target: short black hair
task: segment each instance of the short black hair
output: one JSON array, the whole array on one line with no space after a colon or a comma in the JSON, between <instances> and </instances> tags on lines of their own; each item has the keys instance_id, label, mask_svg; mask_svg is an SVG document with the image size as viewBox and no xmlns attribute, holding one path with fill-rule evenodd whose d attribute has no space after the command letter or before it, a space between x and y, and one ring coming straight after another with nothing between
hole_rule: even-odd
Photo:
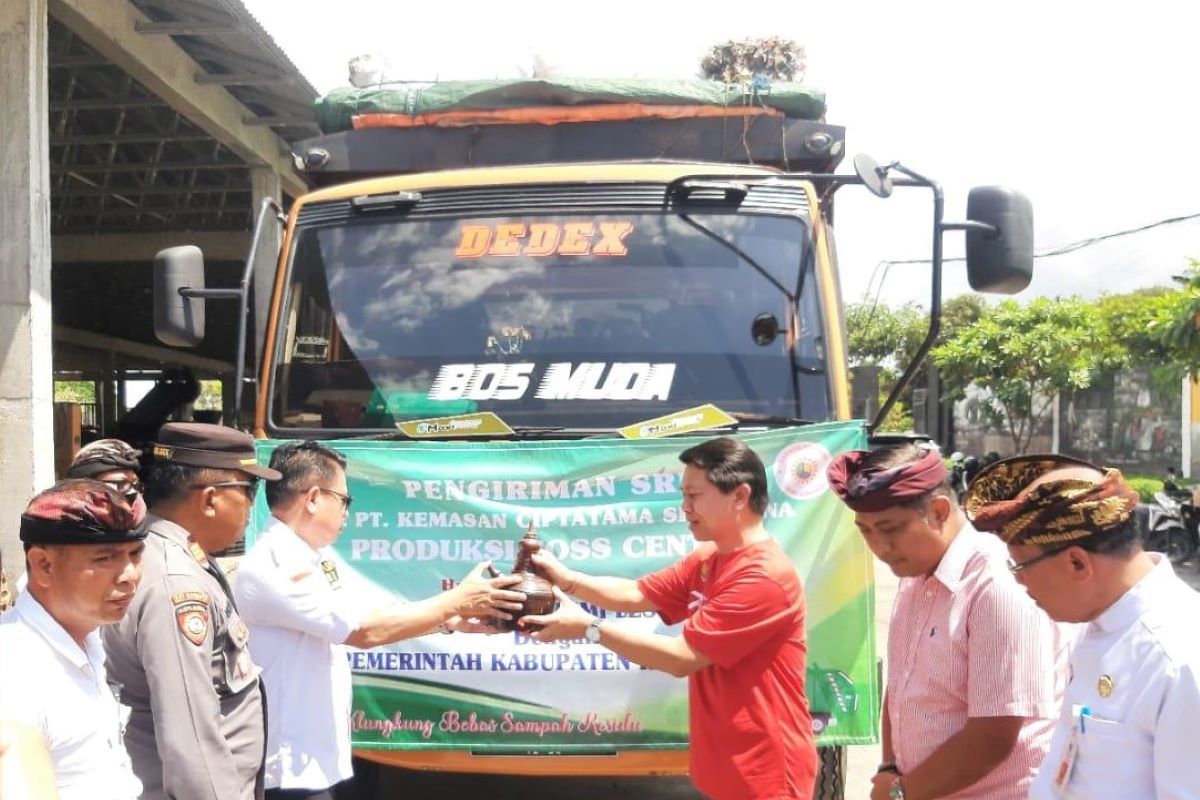
<instances>
[{"instance_id":1,"label":"short black hair","mask_svg":"<svg viewBox=\"0 0 1200 800\"><path fill-rule=\"evenodd\" d=\"M863 458L859 470L871 468L884 470L919 461L927 455L927 447L909 442L871 451ZM924 511L932 498L939 495L950 499L953 504L958 505L948 475L939 485L920 497L897 501L894 505Z\"/></svg>"},{"instance_id":2,"label":"short black hair","mask_svg":"<svg viewBox=\"0 0 1200 800\"><path fill-rule=\"evenodd\" d=\"M1129 518L1116 527L1106 530L1101 534L1092 535L1071 543L1091 553L1124 558L1131 556L1142 549L1142 535L1140 527L1133 514Z\"/></svg>"},{"instance_id":3,"label":"short black hair","mask_svg":"<svg viewBox=\"0 0 1200 800\"><path fill-rule=\"evenodd\" d=\"M704 470L709 481L723 494L729 494L742 484L747 484L751 491L749 501L751 509L760 516L765 513L769 499L765 468L762 461L753 449L740 440L730 437L719 437L694 446L682 452L679 456L680 462Z\"/></svg>"},{"instance_id":4,"label":"short black hair","mask_svg":"<svg viewBox=\"0 0 1200 800\"><path fill-rule=\"evenodd\" d=\"M194 487L232 480L246 480L249 476L238 471L185 465L169 460L152 458L144 471L144 496L147 506L152 508L160 503L180 498Z\"/></svg>"},{"instance_id":5,"label":"short black hair","mask_svg":"<svg viewBox=\"0 0 1200 800\"><path fill-rule=\"evenodd\" d=\"M280 472L282 477L277 481L268 482L265 491L268 506L273 509L283 502L316 486L322 486L336 479L339 471L344 471L347 464L345 456L329 447L314 440L305 440L283 444L273 452L269 467Z\"/></svg>"}]
</instances>

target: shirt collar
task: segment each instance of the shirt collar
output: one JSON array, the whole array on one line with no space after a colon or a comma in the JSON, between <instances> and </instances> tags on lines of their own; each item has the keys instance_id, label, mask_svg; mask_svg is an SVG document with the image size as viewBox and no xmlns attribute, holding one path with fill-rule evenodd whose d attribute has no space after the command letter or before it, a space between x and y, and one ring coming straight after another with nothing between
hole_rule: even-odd
<instances>
[{"instance_id":1,"label":"shirt collar","mask_svg":"<svg viewBox=\"0 0 1200 800\"><path fill-rule=\"evenodd\" d=\"M105 657L99 630L92 630L84 639L85 649L81 649L72 637L49 613L33 595L30 591L26 590L19 594L13 608L21 618L36 632L62 657L69 663L81 669L89 664L98 665L103 664Z\"/></svg>"},{"instance_id":2,"label":"shirt collar","mask_svg":"<svg viewBox=\"0 0 1200 800\"><path fill-rule=\"evenodd\" d=\"M326 557L324 552L314 549L306 542L288 525L272 515L269 523L263 534L263 539L268 540L272 549L279 555L300 559L317 564Z\"/></svg>"},{"instance_id":3,"label":"shirt collar","mask_svg":"<svg viewBox=\"0 0 1200 800\"><path fill-rule=\"evenodd\" d=\"M1174 571L1170 562L1162 553L1146 553L1154 564L1153 569L1145 575L1114 603L1091 622L1102 633L1118 631L1129 627L1149 608L1154 604L1156 595L1170 583L1174 577Z\"/></svg>"},{"instance_id":4,"label":"shirt collar","mask_svg":"<svg viewBox=\"0 0 1200 800\"><path fill-rule=\"evenodd\" d=\"M952 592L956 591L963 581L968 566L971 559L979 549L981 535L966 521L952 540L932 576Z\"/></svg>"},{"instance_id":5,"label":"shirt collar","mask_svg":"<svg viewBox=\"0 0 1200 800\"><path fill-rule=\"evenodd\" d=\"M215 568L215 563L211 560L206 552L185 528L172 521L152 514L147 514L147 528L150 533L156 535L160 538L185 550L193 560L205 569Z\"/></svg>"},{"instance_id":6,"label":"shirt collar","mask_svg":"<svg viewBox=\"0 0 1200 800\"><path fill-rule=\"evenodd\" d=\"M147 513L147 528L150 533L182 546L186 549L193 540L190 534L186 529L172 521L151 513Z\"/></svg>"}]
</instances>

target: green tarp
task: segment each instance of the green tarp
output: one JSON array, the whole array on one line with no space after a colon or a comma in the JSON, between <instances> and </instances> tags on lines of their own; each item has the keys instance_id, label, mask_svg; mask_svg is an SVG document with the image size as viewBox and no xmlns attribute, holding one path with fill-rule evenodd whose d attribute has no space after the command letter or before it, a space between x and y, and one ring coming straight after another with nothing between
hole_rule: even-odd
<instances>
[{"instance_id":1,"label":"green tarp","mask_svg":"<svg viewBox=\"0 0 1200 800\"><path fill-rule=\"evenodd\" d=\"M487 110L536 106L564 106L615 103L640 103L656 105L764 106L775 109L792 118L820 121L826 112L824 92L800 84L780 83L767 84L764 88L728 85L706 80L572 79L451 81L419 86L383 85L366 89L344 88L335 90L315 102L316 119L325 133L350 130L354 115L369 113L419 114L463 110Z\"/></svg>"}]
</instances>

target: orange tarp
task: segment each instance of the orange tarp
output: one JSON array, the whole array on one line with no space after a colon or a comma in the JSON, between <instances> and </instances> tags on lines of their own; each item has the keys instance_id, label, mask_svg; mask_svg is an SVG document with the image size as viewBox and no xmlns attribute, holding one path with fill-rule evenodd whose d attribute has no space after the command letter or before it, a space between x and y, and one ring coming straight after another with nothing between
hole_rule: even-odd
<instances>
[{"instance_id":1,"label":"orange tarp","mask_svg":"<svg viewBox=\"0 0 1200 800\"><path fill-rule=\"evenodd\" d=\"M761 116L783 117L782 113L774 109L757 106L652 105L632 103L573 106L549 106L486 110L463 110L412 115L393 113L374 113L354 115L352 123L354 129L374 127L462 127L475 125L534 124L553 125L563 123L634 120L639 119L680 119L706 117L738 117Z\"/></svg>"}]
</instances>

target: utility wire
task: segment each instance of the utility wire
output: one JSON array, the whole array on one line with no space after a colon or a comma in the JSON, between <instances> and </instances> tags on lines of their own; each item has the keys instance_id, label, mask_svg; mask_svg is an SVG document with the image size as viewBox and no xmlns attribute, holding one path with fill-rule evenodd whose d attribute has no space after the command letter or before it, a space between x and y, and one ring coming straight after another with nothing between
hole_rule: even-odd
<instances>
[{"instance_id":1,"label":"utility wire","mask_svg":"<svg viewBox=\"0 0 1200 800\"><path fill-rule=\"evenodd\" d=\"M1034 258L1044 258L1057 256L1077 251L1105 241L1150 230L1159 227L1193 220L1200 219L1200 212L1164 219L1138 227L1110 233L1051 248L1034 254ZM893 264L916 264L931 263L929 258L886 261L880 263ZM943 258L943 263L965 261L965 257Z\"/></svg>"},{"instance_id":2,"label":"utility wire","mask_svg":"<svg viewBox=\"0 0 1200 800\"><path fill-rule=\"evenodd\" d=\"M1105 241L1139 233L1163 226L1200 219L1200 212L1158 220L1145 225L1085 239L1048 249L1033 255L1034 259L1053 257L1077 251ZM882 270L864 329L870 330L877 310L883 286L890 268L895 265L920 264L932 263L929 258L923 259L882 260L876 264L864 294L864 298L869 295L876 276ZM943 258L943 263L965 261L965 257Z\"/></svg>"}]
</instances>

